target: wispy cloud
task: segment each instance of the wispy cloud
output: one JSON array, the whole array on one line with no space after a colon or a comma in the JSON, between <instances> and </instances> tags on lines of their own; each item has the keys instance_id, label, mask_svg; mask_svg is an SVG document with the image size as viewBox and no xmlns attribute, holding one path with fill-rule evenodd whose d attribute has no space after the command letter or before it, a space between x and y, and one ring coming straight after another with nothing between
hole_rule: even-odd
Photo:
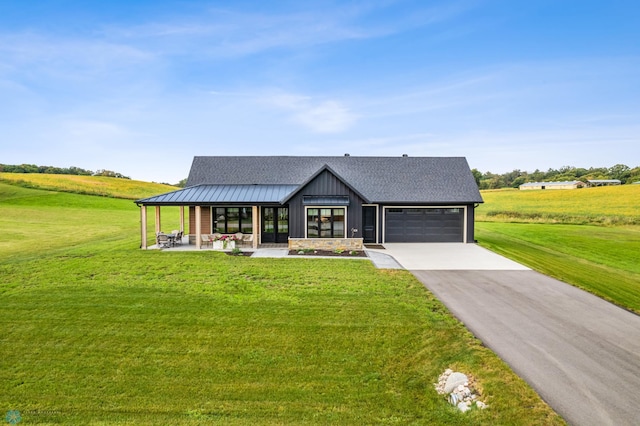
<instances>
[{"instance_id":1,"label":"wispy cloud","mask_svg":"<svg viewBox=\"0 0 640 426\"><path fill-rule=\"evenodd\" d=\"M303 10L262 12L215 8L205 10L198 16L174 16L167 19L130 26L105 26L98 32L108 39L138 43L165 54L221 56L245 56L275 49L298 49L346 41L379 38L452 19L473 7L468 1L447 2L440 5L408 10L404 13L387 14L387 8L397 1L385 2L360 2L356 4L332 4L325 6L310 5Z\"/></svg>"},{"instance_id":2,"label":"wispy cloud","mask_svg":"<svg viewBox=\"0 0 640 426\"><path fill-rule=\"evenodd\" d=\"M0 62L6 67L17 69L25 68L29 66L39 65L53 67L62 67L81 66L85 68L100 69L117 68L117 64L132 63L139 63L151 59L153 55L132 45L105 40L86 38L72 38L39 33L27 32L0 35Z\"/></svg>"},{"instance_id":3,"label":"wispy cloud","mask_svg":"<svg viewBox=\"0 0 640 426\"><path fill-rule=\"evenodd\" d=\"M344 105L339 101L331 99L318 100L310 97L297 95L288 93L279 93L263 98L264 102L285 110L289 112L292 120L297 123L316 133L338 133L347 130L357 119L357 115L352 112Z\"/></svg>"}]
</instances>

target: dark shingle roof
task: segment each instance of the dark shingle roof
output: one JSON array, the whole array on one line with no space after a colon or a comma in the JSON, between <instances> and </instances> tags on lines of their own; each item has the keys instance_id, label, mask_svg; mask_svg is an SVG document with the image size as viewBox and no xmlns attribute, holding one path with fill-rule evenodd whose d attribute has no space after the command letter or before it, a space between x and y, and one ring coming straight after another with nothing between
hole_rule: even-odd
<instances>
[{"instance_id":1,"label":"dark shingle roof","mask_svg":"<svg viewBox=\"0 0 640 426\"><path fill-rule=\"evenodd\" d=\"M324 167L328 167L370 202L375 203L391 202L396 203L449 203L454 202L481 203L482 199L465 157L357 157L353 156L335 157L250 156L228 157L198 156L194 158L186 187L201 185L300 185Z\"/></svg>"}]
</instances>

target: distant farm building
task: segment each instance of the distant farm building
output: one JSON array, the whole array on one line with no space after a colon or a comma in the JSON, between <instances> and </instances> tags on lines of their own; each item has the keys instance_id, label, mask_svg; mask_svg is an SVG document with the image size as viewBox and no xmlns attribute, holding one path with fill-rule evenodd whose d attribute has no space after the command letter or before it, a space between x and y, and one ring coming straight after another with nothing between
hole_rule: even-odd
<instances>
[{"instance_id":1,"label":"distant farm building","mask_svg":"<svg viewBox=\"0 0 640 426\"><path fill-rule=\"evenodd\" d=\"M600 186L605 186L620 185L622 181L615 179L611 179L607 180L588 180L588 182L589 186L593 187Z\"/></svg>"},{"instance_id":2,"label":"distant farm building","mask_svg":"<svg viewBox=\"0 0 640 426\"><path fill-rule=\"evenodd\" d=\"M520 190L538 190L551 189L560 190L575 189L584 187L585 183L578 181L564 181L560 182L532 182L521 184L519 187Z\"/></svg>"}]
</instances>

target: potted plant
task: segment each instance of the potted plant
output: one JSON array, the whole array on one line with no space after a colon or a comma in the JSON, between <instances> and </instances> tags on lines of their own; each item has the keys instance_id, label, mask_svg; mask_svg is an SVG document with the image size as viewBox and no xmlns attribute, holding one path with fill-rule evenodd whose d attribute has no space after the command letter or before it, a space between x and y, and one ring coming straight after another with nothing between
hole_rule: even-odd
<instances>
[{"instance_id":1,"label":"potted plant","mask_svg":"<svg viewBox=\"0 0 640 426\"><path fill-rule=\"evenodd\" d=\"M224 235L215 235L213 242L213 248L218 250L235 249L235 242L238 240L235 235L228 235L222 234Z\"/></svg>"}]
</instances>

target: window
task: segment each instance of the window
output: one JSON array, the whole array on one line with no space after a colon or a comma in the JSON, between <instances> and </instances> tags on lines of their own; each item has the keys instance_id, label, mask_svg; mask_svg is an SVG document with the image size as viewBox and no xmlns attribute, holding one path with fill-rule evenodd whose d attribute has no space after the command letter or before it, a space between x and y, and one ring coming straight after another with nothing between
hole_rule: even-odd
<instances>
[{"instance_id":1,"label":"window","mask_svg":"<svg viewBox=\"0 0 640 426\"><path fill-rule=\"evenodd\" d=\"M345 238L345 208L309 208L307 211L307 238Z\"/></svg>"},{"instance_id":2,"label":"window","mask_svg":"<svg viewBox=\"0 0 640 426\"><path fill-rule=\"evenodd\" d=\"M247 234L253 234L253 225L252 221L253 217L252 210L251 208L246 207L244 208L240 208L240 232Z\"/></svg>"},{"instance_id":3,"label":"window","mask_svg":"<svg viewBox=\"0 0 640 426\"><path fill-rule=\"evenodd\" d=\"M214 209L213 224L214 232L229 234L240 232L249 234L253 232L252 215L252 211L251 207L227 207L218 207Z\"/></svg>"}]
</instances>

